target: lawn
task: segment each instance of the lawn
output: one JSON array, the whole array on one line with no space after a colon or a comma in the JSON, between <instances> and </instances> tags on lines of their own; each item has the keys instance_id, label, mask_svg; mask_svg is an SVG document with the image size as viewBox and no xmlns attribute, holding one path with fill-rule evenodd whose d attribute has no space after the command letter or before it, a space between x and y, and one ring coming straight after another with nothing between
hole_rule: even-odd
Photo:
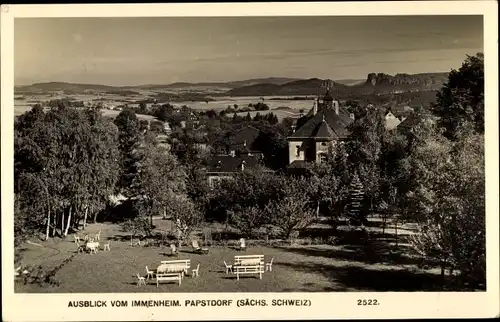
<instances>
[{"instance_id":1,"label":"lawn","mask_svg":"<svg viewBox=\"0 0 500 322\"><path fill-rule=\"evenodd\" d=\"M197 279L187 275L180 286L173 282L162 284L157 288L153 280L146 286L137 287L137 272L145 276L145 266L156 268L162 260L173 259L168 248L136 246L132 247L117 224L94 224L87 227L86 232L96 232L102 229L101 244L111 240L111 252L100 251L96 254L76 254L76 246L70 237L65 240L52 240L45 242L36 242L43 246L27 244L23 253L23 264L34 265L40 264L48 268L57 267L65 258L74 258L61 268L55 276L61 285L55 287L45 286L16 284L16 292L38 293L135 292L312 292L335 291L415 291L436 289L438 277L436 270L424 271L417 268L415 259L401 255L367 256L364 250L358 246L349 245L335 246L331 245L267 246L251 246L243 254L263 254L267 263L274 257L273 271L264 273L262 280L258 280L258 275L249 275L242 277L237 281L235 276L225 274L223 261L232 262L235 255L243 253L226 246L210 247L209 255L193 254L190 247L184 246L180 251L178 259L191 259L192 269L200 262L200 275Z\"/></svg>"}]
</instances>

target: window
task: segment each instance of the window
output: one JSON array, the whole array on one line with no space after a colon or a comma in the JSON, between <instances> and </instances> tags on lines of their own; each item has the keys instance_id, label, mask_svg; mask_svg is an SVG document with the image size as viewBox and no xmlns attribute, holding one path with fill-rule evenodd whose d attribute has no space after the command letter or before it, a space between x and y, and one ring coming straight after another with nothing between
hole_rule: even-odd
<instances>
[{"instance_id":1,"label":"window","mask_svg":"<svg viewBox=\"0 0 500 322\"><path fill-rule=\"evenodd\" d=\"M300 157L300 146L296 146L296 156L299 157Z\"/></svg>"},{"instance_id":2,"label":"window","mask_svg":"<svg viewBox=\"0 0 500 322\"><path fill-rule=\"evenodd\" d=\"M326 153L322 153L318 154L319 159L321 163L325 162L327 161L327 157Z\"/></svg>"},{"instance_id":3,"label":"window","mask_svg":"<svg viewBox=\"0 0 500 322\"><path fill-rule=\"evenodd\" d=\"M321 145L322 146L327 146L327 143L326 142L322 142Z\"/></svg>"}]
</instances>

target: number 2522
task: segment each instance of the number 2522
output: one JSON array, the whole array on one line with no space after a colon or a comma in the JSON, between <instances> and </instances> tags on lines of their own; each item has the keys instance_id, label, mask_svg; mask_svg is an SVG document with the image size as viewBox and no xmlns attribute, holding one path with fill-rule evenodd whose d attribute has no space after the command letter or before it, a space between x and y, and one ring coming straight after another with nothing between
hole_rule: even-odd
<instances>
[{"instance_id":1,"label":"number 2522","mask_svg":"<svg viewBox=\"0 0 500 322\"><path fill-rule=\"evenodd\" d=\"M379 304L378 300L374 299L358 299L357 301L357 305L362 306L374 306L379 305Z\"/></svg>"}]
</instances>

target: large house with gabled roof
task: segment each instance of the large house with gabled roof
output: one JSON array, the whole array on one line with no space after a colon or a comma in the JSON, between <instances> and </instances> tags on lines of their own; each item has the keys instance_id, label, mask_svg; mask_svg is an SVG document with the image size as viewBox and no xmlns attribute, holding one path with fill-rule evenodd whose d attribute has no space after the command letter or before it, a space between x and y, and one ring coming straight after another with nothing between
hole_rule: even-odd
<instances>
[{"instance_id":1,"label":"large house with gabled roof","mask_svg":"<svg viewBox=\"0 0 500 322\"><path fill-rule=\"evenodd\" d=\"M330 148L347 139L349 136L348 126L353 122L354 116L340 107L338 101L334 100L328 89L321 103L316 97L312 108L308 113L297 121L297 127L293 134L288 137L289 157L289 168L301 168L308 162L320 162L325 159Z\"/></svg>"}]
</instances>

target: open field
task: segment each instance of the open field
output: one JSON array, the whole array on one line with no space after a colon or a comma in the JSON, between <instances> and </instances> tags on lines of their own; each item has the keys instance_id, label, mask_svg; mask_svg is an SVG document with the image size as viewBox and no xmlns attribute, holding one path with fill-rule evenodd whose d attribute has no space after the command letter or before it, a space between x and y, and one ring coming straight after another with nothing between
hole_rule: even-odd
<instances>
[{"instance_id":1,"label":"open field","mask_svg":"<svg viewBox=\"0 0 500 322\"><path fill-rule=\"evenodd\" d=\"M100 98L104 98L103 104L115 105L128 104L132 107L136 101L147 99L150 96L146 95L140 96L128 96L108 95L104 97L93 95L68 95L54 96L46 95L28 96L14 101L15 110L14 112L16 116L20 115L30 109L36 103L41 103L56 99L71 98L77 101L96 101ZM242 108L255 103L261 102L261 97L217 97L215 101L203 102L193 102L189 101L181 102L173 102L172 105L179 107L186 105L193 109L204 110L208 110L213 109L219 111L225 109L229 106L233 107L235 104ZM278 97L264 97L264 102L269 106L271 110L285 106L297 111L301 109L309 110L312 106L312 100L287 100L285 96L279 96L283 99L275 99Z\"/></svg>"},{"instance_id":2,"label":"open field","mask_svg":"<svg viewBox=\"0 0 500 322\"><path fill-rule=\"evenodd\" d=\"M240 252L228 246L211 246L209 255L192 254L190 246L184 246L180 251L178 259L191 259L191 267L195 268L200 262L200 275L197 279L187 275L180 287L175 283L163 283L157 288L153 280L146 286L138 287L136 273L145 274L145 266L156 268L162 260L172 259L168 247L148 247L130 246L128 235L120 231L119 226L114 224L93 224L87 227L86 232L96 232L102 229L101 244L111 241L111 252L100 251L96 254L76 254L76 246L69 235L66 240L55 239L45 242L37 242L44 246L38 246L27 244L23 253L23 265L42 265L50 269L59 265L65 258L74 257L55 274L61 285L56 287L41 287L37 285L28 285L16 284L16 292L40 293L95 292L287 292L296 291L313 292L336 291L403 291L436 290L439 279L438 270L422 270L417 268L418 259L400 255L396 252L367 256L367 249L358 245L302 245L292 246L284 244L274 246L257 246L250 243L247 252ZM232 262L235 255L254 254L264 255L267 263L274 257L273 271L264 273L262 280L258 279L257 275L248 275L237 281L235 276L225 274L223 261ZM164 227L168 226L168 222L157 218L154 223Z\"/></svg>"}]
</instances>

